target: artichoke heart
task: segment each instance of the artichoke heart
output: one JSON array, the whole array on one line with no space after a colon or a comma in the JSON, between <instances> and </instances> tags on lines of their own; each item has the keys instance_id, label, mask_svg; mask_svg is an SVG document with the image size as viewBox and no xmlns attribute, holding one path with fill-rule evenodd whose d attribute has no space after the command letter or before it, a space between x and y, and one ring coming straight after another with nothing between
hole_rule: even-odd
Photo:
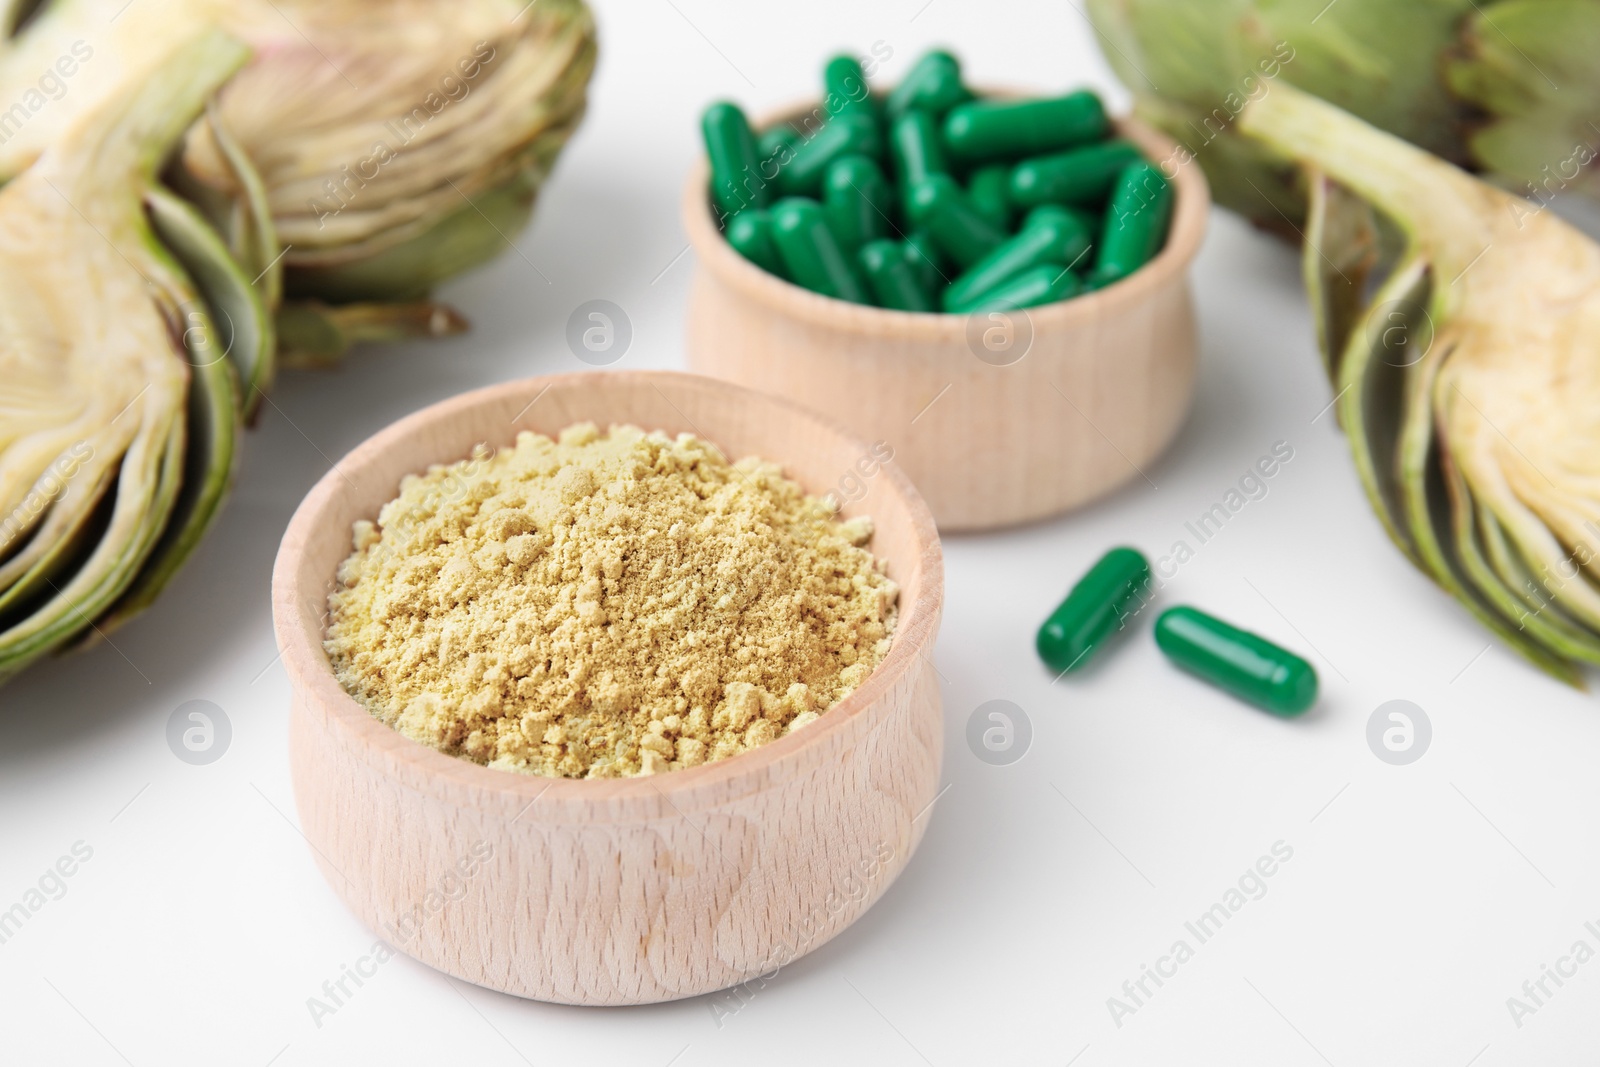
<instances>
[{"instance_id":1,"label":"artichoke heart","mask_svg":"<svg viewBox=\"0 0 1600 1067\"><path fill-rule=\"evenodd\" d=\"M231 466L238 420L233 372L206 304L153 232L144 207L158 168L213 92L247 59L245 46L213 30L182 44L136 91L82 116L31 167L0 190L0 381L7 383L0 404L0 680L91 629L133 591L157 584L213 514Z\"/></svg>"},{"instance_id":2,"label":"artichoke heart","mask_svg":"<svg viewBox=\"0 0 1600 1067\"><path fill-rule=\"evenodd\" d=\"M1558 678L1581 685L1577 663L1600 663L1600 346L1600 246L1564 221L1314 97L1281 85L1243 110L1239 129L1307 170L1311 194L1304 267L1339 413L1370 500L1391 536L1409 558L1517 651ZM1386 226L1395 232L1387 277L1371 282Z\"/></svg>"}]
</instances>

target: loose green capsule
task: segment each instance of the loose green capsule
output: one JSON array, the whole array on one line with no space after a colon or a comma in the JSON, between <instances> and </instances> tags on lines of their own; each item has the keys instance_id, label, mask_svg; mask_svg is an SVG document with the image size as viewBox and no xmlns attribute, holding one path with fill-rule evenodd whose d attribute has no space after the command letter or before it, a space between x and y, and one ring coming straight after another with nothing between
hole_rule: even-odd
<instances>
[{"instance_id":1,"label":"loose green capsule","mask_svg":"<svg viewBox=\"0 0 1600 1067\"><path fill-rule=\"evenodd\" d=\"M999 229L1009 231L1012 225L1013 205L1009 194L1010 180L1010 169L1001 163L982 168L974 172L968 180L967 191L974 207Z\"/></svg>"},{"instance_id":2,"label":"loose green capsule","mask_svg":"<svg viewBox=\"0 0 1600 1067\"><path fill-rule=\"evenodd\" d=\"M773 220L770 212L764 209L745 209L728 222L726 237L731 246L753 264L779 277L787 277L773 237Z\"/></svg>"},{"instance_id":3,"label":"loose green capsule","mask_svg":"<svg viewBox=\"0 0 1600 1067\"><path fill-rule=\"evenodd\" d=\"M1018 274L970 299L967 303L945 306L948 312L962 314L1007 311L1059 302L1078 295L1084 291L1081 278L1065 265L1057 263L1045 263Z\"/></svg>"},{"instance_id":4,"label":"loose green capsule","mask_svg":"<svg viewBox=\"0 0 1600 1067\"><path fill-rule=\"evenodd\" d=\"M892 230L889 213L895 209L893 193L879 166L869 157L858 155L839 157L829 166L824 179L823 200L829 223L846 253L853 253L868 242L887 236Z\"/></svg>"},{"instance_id":5,"label":"loose green capsule","mask_svg":"<svg viewBox=\"0 0 1600 1067\"><path fill-rule=\"evenodd\" d=\"M937 292L947 285L955 270L928 231L917 229L906 235L904 243L906 257L916 271L923 289L930 293Z\"/></svg>"},{"instance_id":6,"label":"loose green capsule","mask_svg":"<svg viewBox=\"0 0 1600 1067\"><path fill-rule=\"evenodd\" d=\"M889 95L886 104L886 110L891 117L897 117L912 107L923 110L936 117L941 116L952 107L971 98L972 94L962 83L959 61L946 51L934 50L924 54Z\"/></svg>"},{"instance_id":7,"label":"loose green capsule","mask_svg":"<svg viewBox=\"0 0 1600 1067\"><path fill-rule=\"evenodd\" d=\"M1097 205L1104 202L1124 168L1143 159L1137 148L1128 141L1114 140L1020 162L1010 172L1008 191L1013 202L1021 206L1033 206L1046 203L1081 205Z\"/></svg>"},{"instance_id":8,"label":"loose green capsule","mask_svg":"<svg viewBox=\"0 0 1600 1067\"><path fill-rule=\"evenodd\" d=\"M815 197L819 195L827 167L835 160L845 155L862 154L882 159L882 140L878 123L868 115L857 113L844 113L828 121L807 138L803 136L794 144L792 157L781 171L781 185L785 194Z\"/></svg>"},{"instance_id":9,"label":"loose green capsule","mask_svg":"<svg viewBox=\"0 0 1600 1067\"><path fill-rule=\"evenodd\" d=\"M862 247L858 257L878 306L905 311L930 312L935 310L934 301L902 243L885 239L871 242Z\"/></svg>"},{"instance_id":10,"label":"loose green capsule","mask_svg":"<svg viewBox=\"0 0 1600 1067\"><path fill-rule=\"evenodd\" d=\"M1106 137L1110 126L1099 96L1084 89L1061 97L1036 100L971 102L954 107L945 117L943 128L945 148L953 160L970 163L1004 160L1059 151Z\"/></svg>"},{"instance_id":11,"label":"loose green capsule","mask_svg":"<svg viewBox=\"0 0 1600 1067\"><path fill-rule=\"evenodd\" d=\"M858 59L848 55L839 55L830 60L824 68L824 109L830 116L853 112L862 113L875 118L875 110L865 74Z\"/></svg>"},{"instance_id":12,"label":"loose green capsule","mask_svg":"<svg viewBox=\"0 0 1600 1067\"><path fill-rule=\"evenodd\" d=\"M1155 638L1163 653L1180 667L1230 693L1277 715L1296 716L1311 707L1317 696L1318 680L1314 668L1305 660L1256 635L1241 630L1190 607L1182 606L1167 610L1155 622Z\"/></svg>"},{"instance_id":13,"label":"loose green capsule","mask_svg":"<svg viewBox=\"0 0 1600 1067\"><path fill-rule=\"evenodd\" d=\"M798 285L827 296L859 303L868 303L865 287L851 259L846 255L828 225L822 207L814 201L800 198L789 198L780 201L773 209L773 237L787 277Z\"/></svg>"},{"instance_id":14,"label":"loose green capsule","mask_svg":"<svg viewBox=\"0 0 1600 1067\"><path fill-rule=\"evenodd\" d=\"M891 124L889 137L890 151L898 184L908 210L910 194L917 184L936 174L948 174L949 168L942 149L936 119L921 110L912 110L902 115Z\"/></svg>"},{"instance_id":15,"label":"loose green capsule","mask_svg":"<svg viewBox=\"0 0 1600 1067\"><path fill-rule=\"evenodd\" d=\"M747 207L765 207L772 201L772 188L761 176L756 142L744 112L734 103L720 102L709 106L703 116L702 125L711 171L711 194L718 208L726 215L732 215Z\"/></svg>"},{"instance_id":16,"label":"loose green capsule","mask_svg":"<svg viewBox=\"0 0 1600 1067\"><path fill-rule=\"evenodd\" d=\"M1078 219L1064 209L1053 205L1042 205L1031 212L1020 231L997 247L956 279L943 294L942 301L947 312L971 305L976 299L1010 279L1042 264L1053 263L1071 267L1089 251L1090 237Z\"/></svg>"},{"instance_id":17,"label":"loose green capsule","mask_svg":"<svg viewBox=\"0 0 1600 1067\"><path fill-rule=\"evenodd\" d=\"M944 174L934 174L910 189L909 215L914 225L927 229L941 249L963 268L971 266L1005 240L1006 233L994 226L975 209L955 180Z\"/></svg>"},{"instance_id":18,"label":"loose green capsule","mask_svg":"<svg viewBox=\"0 0 1600 1067\"><path fill-rule=\"evenodd\" d=\"M1080 668L1113 632L1124 627L1127 619L1141 607L1148 592L1151 574L1148 560L1136 549L1124 546L1114 548L1101 557L1073 587L1067 596L1040 627L1036 639L1036 648L1039 655L1051 668L1063 673Z\"/></svg>"},{"instance_id":19,"label":"loose green capsule","mask_svg":"<svg viewBox=\"0 0 1600 1067\"><path fill-rule=\"evenodd\" d=\"M1117 179L1104 220L1092 280L1099 288L1128 276L1155 256L1165 241L1174 200L1173 188L1156 166L1143 159L1124 168Z\"/></svg>"}]
</instances>

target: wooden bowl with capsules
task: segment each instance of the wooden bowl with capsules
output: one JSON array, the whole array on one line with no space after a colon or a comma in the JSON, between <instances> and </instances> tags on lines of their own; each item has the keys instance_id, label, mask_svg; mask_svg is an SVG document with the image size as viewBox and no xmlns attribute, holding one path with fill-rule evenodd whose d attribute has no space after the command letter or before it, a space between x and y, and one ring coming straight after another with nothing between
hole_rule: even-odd
<instances>
[{"instance_id":1,"label":"wooden bowl with capsules","mask_svg":"<svg viewBox=\"0 0 1600 1067\"><path fill-rule=\"evenodd\" d=\"M1176 197L1166 244L1152 260L1120 282L1065 301L1009 312L954 314L897 311L832 299L778 278L745 259L726 241L708 196L708 166L702 158L688 178L681 201L681 218L698 260L688 308L687 349L691 370L798 401L870 441L885 442L928 503L941 531L986 530L1045 518L1088 503L1135 479L1171 442L1189 410L1194 386L1198 334L1187 274L1201 244L1211 203L1200 166L1170 139L1132 118L1114 121L1116 135L1131 141L1173 181ZM758 129L805 117L799 109L765 117Z\"/></svg>"},{"instance_id":2,"label":"wooden bowl with capsules","mask_svg":"<svg viewBox=\"0 0 1600 1067\"><path fill-rule=\"evenodd\" d=\"M905 868L925 831L940 779L943 737L940 696L931 654L943 604L942 556L932 517L904 471L853 435L795 404L724 382L680 373L638 371L560 375L502 384L437 403L390 426L348 454L307 494L284 536L273 574L274 628L291 685L290 759L301 828L328 883L357 916L395 948L454 977L515 995L582 1006L639 1004L695 996L766 976L836 936L875 903ZM843 517L870 516L875 528L868 547L899 586L898 615L888 654L862 684L803 729L719 762L647 776L609 779L551 778L492 769L415 742L379 720L342 687L323 648L328 599L358 519L373 520L406 475L467 458L478 445L509 446L521 430L554 435L582 421L696 435L716 445L731 461L751 454L772 461L813 496L835 495Z\"/></svg>"}]
</instances>

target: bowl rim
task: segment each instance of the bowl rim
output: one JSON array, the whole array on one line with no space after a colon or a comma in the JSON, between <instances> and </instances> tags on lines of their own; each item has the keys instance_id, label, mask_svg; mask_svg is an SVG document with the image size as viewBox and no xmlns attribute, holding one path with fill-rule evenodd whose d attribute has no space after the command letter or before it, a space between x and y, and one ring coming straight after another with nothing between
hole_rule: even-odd
<instances>
[{"instance_id":1,"label":"bowl rim","mask_svg":"<svg viewBox=\"0 0 1600 1067\"><path fill-rule=\"evenodd\" d=\"M734 250L717 227L708 197L709 163L702 153L690 169L680 201L680 215L690 243L701 263L722 282L780 314L844 332L871 336L894 335L929 341L962 341L970 315L965 313L899 311L845 301L810 291L762 270ZM1206 230L1211 200L1208 183L1194 157L1169 137L1128 114L1110 120L1117 135L1133 141L1150 160L1184 159L1172 176L1162 172L1174 185L1176 201L1167 241L1160 252L1139 270L1105 288L1063 301L1023 309L1036 330L1079 327L1106 315L1126 312L1167 287L1174 276L1180 276L1197 255ZM765 113L752 126L758 131L817 109L815 100ZM1022 95L1012 90L985 90L985 97L1004 98Z\"/></svg>"},{"instance_id":2,"label":"bowl rim","mask_svg":"<svg viewBox=\"0 0 1600 1067\"><path fill-rule=\"evenodd\" d=\"M553 388L644 383L657 388L673 407L672 389L722 392L748 406L768 406L773 416L803 421L865 454L868 446L834 422L788 400L701 375L662 370L568 372L491 385L438 401L385 426L346 454L319 479L298 506L282 538L272 574L272 609L275 635L294 696L308 711L321 712L369 762L379 760L389 777L401 777L414 786L462 787L454 799L526 811L539 800L539 821L625 822L683 816L685 808L706 807L763 790L809 768L807 753L856 724L894 686L921 667L917 660L930 655L943 605L944 585L942 550L931 512L905 473L891 461L875 476L907 511L913 538L912 567L920 572L915 597L908 597L907 575L892 575L900 586L899 615L889 653L861 685L806 728L729 759L652 776L609 779L553 778L490 768L417 742L377 719L339 684L323 651L321 625L307 625L302 603L324 606L334 573L320 576L318 589L306 590L299 580L314 532L338 513L349 475L377 463L393 445L512 395L536 397ZM449 463L466 457L447 455L426 462ZM764 456L789 470L784 457Z\"/></svg>"}]
</instances>

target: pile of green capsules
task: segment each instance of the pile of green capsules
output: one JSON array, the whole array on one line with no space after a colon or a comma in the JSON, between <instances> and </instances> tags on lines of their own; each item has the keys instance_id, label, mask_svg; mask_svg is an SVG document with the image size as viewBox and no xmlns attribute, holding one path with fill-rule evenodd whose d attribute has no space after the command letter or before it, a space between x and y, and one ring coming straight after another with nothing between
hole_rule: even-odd
<instances>
[{"instance_id":1,"label":"pile of green capsules","mask_svg":"<svg viewBox=\"0 0 1600 1067\"><path fill-rule=\"evenodd\" d=\"M1303 658L1264 639L1189 606L1175 606L1162 613L1153 624L1157 645L1175 665L1258 707L1281 716L1296 716L1313 706L1318 694L1316 670ZM1046 664L1064 674L1081 668L1115 631L1126 628L1129 620L1144 608L1151 594L1151 569L1145 556L1136 549L1124 546L1109 550L1079 581L1038 630L1035 649Z\"/></svg>"},{"instance_id":2,"label":"pile of green capsules","mask_svg":"<svg viewBox=\"0 0 1600 1067\"><path fill-rule=\"evenodd\" d=\"M825 65L825 100L815 112L756 135L738 105L715 103L703 115L703 130L710 163L710 193L731 246L762 269L824 296L905 311L963 313L1016 309L1061 301L1125 278L1159 253L1166 237L1175 194L1169 181L1127 140L1114 138L1102 102L1089 90L1046 99L978 99L963 83L958 61L946 51L932 51L921 57L901 83L886 95L872 93L859 60L841 55Z\"/></svg>"}]
</instances>

